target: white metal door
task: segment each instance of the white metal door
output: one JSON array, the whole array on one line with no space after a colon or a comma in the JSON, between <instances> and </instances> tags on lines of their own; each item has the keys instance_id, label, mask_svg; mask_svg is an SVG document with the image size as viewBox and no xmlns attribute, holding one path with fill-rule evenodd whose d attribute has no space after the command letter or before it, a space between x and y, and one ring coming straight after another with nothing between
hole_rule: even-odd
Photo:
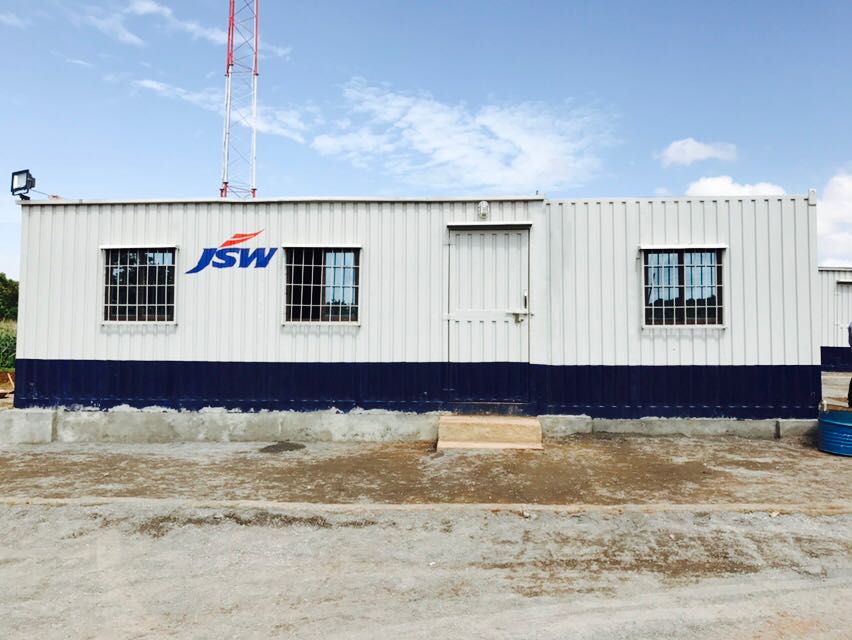
<instances>
[{"instance_id":1,"label":"white metal door","mask_svg":"<svg viewBox=\"0 0 852 640\"><path fill-rule=\"evenodd\" d=\"M458 230L450 230L449 266L449 362L454 363L481 363L496 362L529 363L529 231L525 229L504 229Z\"/></svg>"}]
</instances>

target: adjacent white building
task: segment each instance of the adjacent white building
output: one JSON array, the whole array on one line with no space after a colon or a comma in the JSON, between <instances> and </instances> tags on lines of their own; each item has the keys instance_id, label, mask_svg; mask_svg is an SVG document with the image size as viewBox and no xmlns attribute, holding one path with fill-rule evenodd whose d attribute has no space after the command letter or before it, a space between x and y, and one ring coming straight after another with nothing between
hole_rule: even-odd
<instances>
[{"instance_id":1,"label":"adjacent white building","mask_svg":"<svg viewBox=\"0 0 852 640\"><path fill-rule=\"evenodd\" d=\"M383 408L406 411L488 411L622 418L647 417L809 418L815 416L820 396L820 319L816 256L816 198L809 196L549 200L538 197L447 199L331 198L109 202L51 200L22 202L23 230L16 407L143 407L265 409Z\"/></svg>"},{"instance_id":2,"label":"adjacent white building","mask_svg":"<svg viewBox=\"0 0 852 640\"><path fill-rule=\"evenodd\" d=\"M852 351L849 346L848 328L852 320L852 267L819 267L819 281L821 305L821 356L823 368L829 370L852 371Z\"/></svg>"}]
</instances>

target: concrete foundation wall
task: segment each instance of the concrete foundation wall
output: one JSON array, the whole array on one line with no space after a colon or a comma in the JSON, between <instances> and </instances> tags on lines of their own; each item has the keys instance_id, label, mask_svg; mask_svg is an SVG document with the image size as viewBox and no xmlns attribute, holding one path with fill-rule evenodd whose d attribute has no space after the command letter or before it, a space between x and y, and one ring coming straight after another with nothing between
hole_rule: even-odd
<instances>
[{"instance_id":1,"label":"concrete foundation wall","mask_svg":"<svg viewBox=\"0 0 852 640\"><path fill-rule=\"evenodd\" d=\"M325 441L372 442L437 441L439 413L418 414L382 411L323 412L270 412L248 413L207 410L192 412L147 410L78 411L35 409L0 410L0 444L36 444L54 442L157 443L202 441L213 442L244 441ZM605 420L584 416L539 416L545 439L557 439L576 434L605 432L653 435L715 436L724 435L767 439L808 435L816 428L816 420L753 420L644 418L636 420Z\"/></svg>"}]
</instances>

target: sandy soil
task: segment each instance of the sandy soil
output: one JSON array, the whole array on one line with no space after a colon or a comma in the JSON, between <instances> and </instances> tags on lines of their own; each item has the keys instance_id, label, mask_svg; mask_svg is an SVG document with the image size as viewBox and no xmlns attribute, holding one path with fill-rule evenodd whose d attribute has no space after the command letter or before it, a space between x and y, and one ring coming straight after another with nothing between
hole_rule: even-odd
<instances>
[{"instance_id":1,"label":"sandy soil","mask_svg":"<svg viewBox=\"0 0 852 640\"><path fill-rule=\"evenodd\" d=\"M827 372L822 373L822 389L823 399L827 402L833 405L848 406L848 394L850 378L851 373Z\"/></svg>"},{"instance_id":2,"label":"sandy soil","mask_svg":"<svg viewBox=\"0 0 852 640\"><path fill-rule=\"evenodd\" d=\"M594 435L547 443L544 451L437 452L427 445L265 444L78 445L0 446L0 638L348 638L540 638L845 639L852 627L852 460L822 454L803 442ZM826 389L847 384L838 375Z\"/></svg>"},{"instance_id":3,"label":"sandy soil","mask_svg":"<svg viewBox=\"0 0 852 640\"><path fill-rule=\"evenodd\" d=\"M293 450L265 452L262 444L85 445L57 444L0 448L0 484L3 496L59 498L78 496L185 498L200 500L263 500L279 502L416 504L421 503L507 503L608 505L650 503L770 503L802 505L851 499L852 465L844 458L830 456L794 441L758 441L736 438L636 437L599 434L546 443L544 451L436 451L429 444L359 445L317 443Z\"/></svg>"},{"instance_id":4,"label":"sandy soil","mask_svg":"<svg viewBox=\"0 0 852 640\"><path fill-rule=\"evenodd\" d=\"M283 637L299 638L847 638L852 618L852 516L810 517L756 513L567 514L544 510L484 509L467 505L452 510L360 507L355 514L321 509L212 509L130 503L94 506L0 506L0 626L4 638Z\"/></svg>"},{"instance_id":5,"label":"sandy soil","mask_svg":"<svg viewBox=\"0 0 852 640\"><path fill-rule=\"evenodd\" d=\"M14 397L11 386L6 382L5 375L0 371L0 410L6 409L10 409L13 407Z\"/></svg>"}]
</instances>

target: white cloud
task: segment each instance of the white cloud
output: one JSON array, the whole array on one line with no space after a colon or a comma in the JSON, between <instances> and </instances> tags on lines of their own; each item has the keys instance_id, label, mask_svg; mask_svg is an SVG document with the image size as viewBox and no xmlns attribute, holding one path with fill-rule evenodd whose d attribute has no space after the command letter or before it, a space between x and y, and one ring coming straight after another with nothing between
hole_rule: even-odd
<instances>
[{"instance_id":1,"label":"white cloud","mask_svg":"<svg viewBox=\"0 0 852 640\"><path fill-rule=\"evenodd\" d=\"M831 265L852 265L852 173L846 172L840 172L831 178L824 188L822 198L818 199L817 210L820 264Z\"/></svg>"},{"instance_id":2,"label":"white cloud","mask_svg":"<svg viewBox=\"0 0 852 640\"><path fill-rule=\"evenodd\" d=\"M760 182L752 184L743 184L735 182L730 176L717 176L713 177L703 177L689 185L685 194L691 196L742 196L765 195L781 195L786 192L781 186L767 182Z\"/></svg>"},{"instance_id":3,"label":"white cloud","mask_svg":"<svg viewBox=\"0 0 852 640\"><path fill-rule=\"evenodd\" d=\"M87 61L82 59L69 57L57 51L53 50L48 50L51 54L61 59L65 62L69 64L80 66L88 68L92 68L95 66L93 64Z\"/></svg>"},{"instance_id":4,"label":"white cloud","mask_svg":"<svg viewBox=\"0 0 852 640\"><path fill-rule=\"evenodd\" d=\"M258 132L283 137L301 144L305 142L304 133L308 128L303 119L302 114L299 110L274 108L263 105L258 105L257 122L256 127Z\"/></svg>"},{"instance_id":5,"label":"white cloud","mask_svg":"<svg viewBox=\"0 0 852 640\"><path fill-rule=\"evenodd\" d=\"M122 43L135 46L145 46L145 41L127 28L124 22L124 17L120 14L113 14L105 15L89 14L82 17L82 21L100 31L106 35Z\"/></svg>"},{"instance_id":6,"label":"white cloud","mask_svg":"<svg viewBox=\"0 0 852 640\"><path fill-rule=\"evenodd\" d=\"M734 144L721 142L709 143L700 142L691 137L674 141L659 154L663 167L674 165L683 165L687 166L703 160L714 159L728 161L736 159L737 150Z\"/></svg>"},{"instance_id":7,"label":"white cloud","mask_svg":"<svg viewBox=\"0 0 852 640\"><path fill-rule=\"evenodd\" d=\"M322 155L331 155L344 157L355 166L361 168L367 168L369 159L377 154L393 152L395 147L389 135L377 134L366 127L362 127L358 130L340 134L323 134L316 137L311 145Z\"/></svg>"},{"instance_id":8,"label":"white cloud","mask_svg":"<svg viewBox=\"0 0 852 640\"><path fill-rule=\"evenodd\" d=\"M226 45L228 40L228 34L226 30L221 28L204 26L193 20L179 19L175 14L173 9L159 2L152 0L133 0L124 11L129 15L142 17L149 16L155 16L159 18L170 28L189 34L195 39L201 39L217 45ZM260 47L261 53L288 59L292 51L292 47L283 47L262 42Z\"/></svg>"},{"instance_id":9,"label":"white cloud","mask_svg":"<svg viewBox=\"0 0 852 640\"><path fill-rule=\"evenodd\" d=\"M654 195L660 197L665 197L671 195L671 190L666 187L658 187L654 189Z\"/></svg>"},{"instance_id":10,"label":"white cloud","mask_svg":"<svg viewBox=\"0 0 852 640\"><path fill-rule=\"evenodd\" d=\"M11 27L24 29L32 24L28 19L22 18L11 13L7 13L0 13L0 24Z\"/></svg>"},{"instance_id":11,"label":"white cloud","mask_svg":"<svg viewBox=\"0 0 852 640\"><path fill-rule=\"evenodd\" d=\"M299 143L304 143L304 133L308 128L304 121L300 110L275 108L264 105L258 105L258 110L256 126L258 132L286 138ZM193 91L151 79L143 79L132 82L135 87L147 90L168 98L178 99L208 111L220 114L224 113L224 94L222 90L208 88L198 91ZM238 118L234 122L243 124Z\"/></svg>"},{"instance_id":12,"label":"white cloud","mask_svg":"<svg viewBox=\"0 0 852 640\"><path fill-rule=\"evenodd\" d=\"M209 111L217 112L222 110L223 95L220 91L213 89L206 89L199 91L190 91L173 85L150 79L135 80L133 84L137 87L145 89L166 97L179 99Z\"/></svg>"},{"instance_id":13,"label":"white cloud","mask_svg":"<svg viewBox=\"0 0 852 640\"><path fill-rule=\"evenodd\" d=\"M259 47L259 52L263 58L268 53L275 57L285 58L285 60L289 60L292 53L292 46L283 47L272 44L264 43L261 37Z\"/></svg>"},{"instance_id":14,"label":"white cloud","mask_svg":"<svg viewBox=\"0 0 852 640\"><path fill-rule=\"evenodd\" d=\"M114 84L121 84L131 82L133 75L129 72L111 72L103 75L102 78L103 81Z\"/></svg>"},{"instance_id":15,"label":"white cloud","mask_svg":"<svg viewBox=\"0 0 852 640\"><path fill-rule=\"evenodd\" d=\"M525 191L566 188L583 184L597 173L600 167L599 150L609 142L608 119L596 111L563 106L558 108L538 103L500 104L487 105L475 110L464 105L443 103L425 94L412 95L395 91L385 86L374 86L355 78L345 86L344 95L347 107L347 117L339 131L316 136L311 145L321 154L341 157L359 167L376 166L397 178L419 186L456 191L478 190Z\"/></svg>"},{"instance_id":16,"label":"white cloud","mask_svg":"<svg viewBox=\"0 0 852 640\"><path fill-rule=\"evenodd\" d=\"M163 19L167 26L188 33L194 38L206 40L214 44L225 45L228 39L227 30L203 26L192 20L181 20L177 18L171 8L152 0L134 0L126 9L126 13L137 16L157 16Z\"/></svg>"},{"instance_id":17,"label":"white cloud","mask_svg":"<svg viewBox=\"0 0 852 640\"><path fill-rule=\"evenodd\" d=\"M412 96L355 80L344 87L344 117L326 121L318 110L310 105L284 109L258 104L257 129L259 133L279 136L301 144L312 131L311 147L322 155L339 157L360 168L375 168L404 182L428 188L440 188L455 192L482 189L507 191L527 191L563 188L581 184L596 174L600 165L597 153L609 141L606 118L594 111L564 108L558 109L542 104L488 105L474 111L462 105L448 105L425 95ZM179 100L221 115L223 111L223 92L219 89L190 90L154 79L132 80L133 87L165 97ZM249 124L251 119L236 115L234 123Z\"/></svg>"},{"instance_id":18,"label":"white cloud","mask_svg":"<svg viewBox=\"0 0 852 640\"><path fill-rule=\"evenodd\" d=\"M85 15L74 19L97 29L108 36L120 42L140 47L146 45L146 41L127 27L128 20L135 18L156 18L169 29L188 34L194 39L203 40L216 45L225 46L228 40L227 31L222 28L205 26L194 20L178 18L172 8L154 0L133 0L121 10L107 11L94 7L88 7ZM263 54L288 59L292 52L292 48L263 43L261 47ZM8 14L0 14L1 21Z\"/></svg>"},{"instance_id":19,"label":"white cloud","mask_svg":"<svg viewBox=\"0 0 852 640\"><path fill-rule=\"evenodd\" d=\"M87 61L81 59L73 58L66 58L65 61L67 63L88 68L92 68L94 65Z\"/></svg>"}]
</instances>

